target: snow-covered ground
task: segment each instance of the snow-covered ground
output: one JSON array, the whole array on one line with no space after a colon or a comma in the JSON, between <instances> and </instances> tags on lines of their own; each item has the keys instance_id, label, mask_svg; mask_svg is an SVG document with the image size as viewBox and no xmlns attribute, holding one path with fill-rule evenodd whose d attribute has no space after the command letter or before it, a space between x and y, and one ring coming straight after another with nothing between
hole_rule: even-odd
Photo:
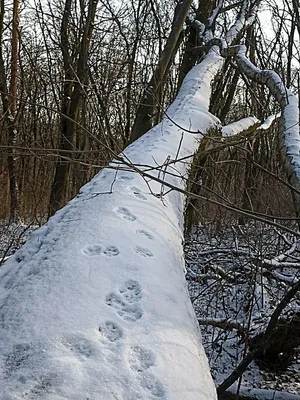
<instances>
[{"instance_id":1,"label":"snow-covered ground","mask_svg":"<svg viewBox=\"0 0 300 400\"><path fill-rule=\"evenodd\" d=\"M203 344L209 359L212 373L217 386L236 368L249 348L249 340L265 329L275 306L293 282L300 278L300 246L295 237L275 231L271 228L258 223L252 223L242 227L235 225L223 227L222 232L214 230L213 225L200 225L187 240L185 251L187 263L187 276L191 298L198 318L202 326ZM295 398L277 393L286 392L296 395L300 395L300 351L296 351L287 368L283 370L281 365L263 366L252 362L242 379L240 392L259 399L290 399ZM289 316L300 308L300 299L297 297L284 311L284 316ZM259 392L249 392L251 388L266 389Z\"/></svg>"}]
</instances>

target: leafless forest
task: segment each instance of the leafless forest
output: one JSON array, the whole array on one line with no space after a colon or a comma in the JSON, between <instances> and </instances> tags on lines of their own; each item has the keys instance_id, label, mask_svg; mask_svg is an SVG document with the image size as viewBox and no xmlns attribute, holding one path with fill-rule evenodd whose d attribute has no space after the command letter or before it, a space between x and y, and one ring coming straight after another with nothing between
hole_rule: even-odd
<instances>
[{"instance_id":1,"label":"leafless forest","mask_svg":"<svg viewBox=\"0 0 300 400\"><path fill-rule=\"evenodd\" d=\"M199 323L204 327L204 337L220 399L225 395L232 396L227 390L234 381L241 388L241 376L254 360L261 374L273 374L269 380L274 381L278 372L288 375L288 383L280 382L274 389L298 394L300 387L289 382L291 375L300 377L299 349L300 341L299 296L300 238L300 165L295 154L299 155L300 138L291 144L289 129L296 128L299 137L299 106L287 111L288 107L300 101L300 19L299 0L181 0L135 0L111 1L97 0L13 1L0 0L0 215L3 233L9 225L16 226L22 221L29 225L40 225L77 194L79 189L128 145L140 137L161 120L168 106L175 98L186 74L205 59L215 45L224 59L223 66L213 79L209 111L220 120L219 126L205 133L193 160L186 186L185 228L186 232L187 278ZM6 241L1 255L4 260L19 239L19 230L10 241ZM229 354L226 367L219 360L224 349ZM270 385L257 384L258 387L270 389ZM251 398L241 391L241 398ZM292 375L287 373L288 368L294 368ZM256 381L248 377L251 386Z\"/></svg>"}]
</instances>

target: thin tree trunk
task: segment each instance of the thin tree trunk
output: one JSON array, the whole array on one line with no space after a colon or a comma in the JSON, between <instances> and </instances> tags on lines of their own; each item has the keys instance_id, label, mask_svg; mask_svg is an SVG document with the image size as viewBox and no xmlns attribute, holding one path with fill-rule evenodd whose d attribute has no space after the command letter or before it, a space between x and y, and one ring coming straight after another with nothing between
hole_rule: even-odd
<instances>
[{"instance_id":1,"label":"thin tree trunk","mask_svg":"<svg viewBox=\"0 0 300 400\"><path fill-rule=\"evenodd\" d=\"M180 68L178 84L178 88L180 88L184 78L186 75L192 68L205 54L200 54L193 51L194 48L203 44L201 41L201 36L199 30L199 24L195 23L190 24L189 30L189 34L188 39L186 43L185 50ZM211 1L200 2L196 15L196 20L206 25L208 19L216 5L216 0Z\"/></svg>"},{"instance_id":2,"label":"thin tree trunk","mask_svg":"<svg viewBox=\"0 0 300 400\"><path fill-rule=\"evenodd\" d=\"M70 46L68 34L68 28L70 16L71 14L72 0L66 0L65 5L61 27L61 48L63 56L65 79L63 86L63 91L62 106L61 110L62 114L61 121L61 131L59 139L59 150L72 150L73 146L73 130L68 128L69 124L68 119L64 117L69 115L71 94L72 94L72 82L75 77L74 76L69 52L70 50ZM63 205L65 198L65 192L68 179L69 169L68 162L60 158L57 162L54 179L52 185L50 199L50 216ZM69 154L63 153L63 154L67 155Z\"/></svg>"},{"instance_id":3,"label":"thin tree trunk","mask_svg":"<svg viewBox=\"0 0 300 400\"><path fill-rule=\"evenodd\" d=\"M1 0L0 7L0 88L5 124L8 130L8 154L7 158L10 190L10 220L17 220L19 213L19 193L16 172L16 160L14 146L16 145L17 137L17 130L14 115L16 111L16 97L18 69L17 63L18 59L18 11L19 5L18 0L14 0L14 9L13 13L14 17L13 23L11 72L11 93L14 97L9 96L7 84L7 76L3 56L3 41L4 19L4 15L5 9L4 0Z\"/></svg>"},{"instance_id":4,"label":"thin tree trunk","mask_svg":"<svg viewBox=\"0 0 300 400\"><path fill-rule=\"evenodd\" d=\"M95 14L98 1L89 0L87 15L79 48L79 53L77 66L72 64L70 52L71 46L68 35L69 23L72 7L72 0L66 0L64 13L61 28L61 47L63 55L65 78L62 105L61 130L59 141L59 149L63 150L60 154L60 158L57 164L51 190L50 201L50 208L49 213L52 214L64 205L68 196L70 171L70 162L74 148L75 135L80 133L76 132L77 124L79 117L82 101L86 95L85 88L88 82L88 54L93 30ZM84 10L80 11L84 16Z\"/></svg>"},{"instance_id":5,"label":"thin tree trunk","mask_svg":"<svg viewBox=\"0 0 300 400\"><path fill-rule=\"evenodd\" d=\"M174 18L170 34L165 45L156 68L145 90L140 104L137 111L131 134L131 143L141 136L145 133L152 127L153 121L153 117L159 104L160 95L164 85L166 76L170 65L170 61L173 57L176 46L189 10L192 2L192 0L184 0L181 4L180 2L176 11L175 12Z\"/></svg>"},{"instance_id":6,"label":"thin tree trunk","mask_svg":"<svg viewBox=\"0 0 300 400\"><path fill-rule=\"evenodd\" d=\"M19 31L19 0L14 0L13 5L13 14L12 29L11 52L11 73L10 86L9 90L10 96L11 112L14 117L16 113L17 107L16 98L17 100L17 90L18 68L18 62L19 34L18 29Z\"/></svg>"}]
</instances>

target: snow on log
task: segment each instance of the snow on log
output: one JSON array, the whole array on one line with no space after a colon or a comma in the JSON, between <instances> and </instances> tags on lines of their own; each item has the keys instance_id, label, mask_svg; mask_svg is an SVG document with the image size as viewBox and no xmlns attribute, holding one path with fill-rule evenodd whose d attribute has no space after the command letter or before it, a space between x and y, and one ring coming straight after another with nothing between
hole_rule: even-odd
<instances>
[{"instance_id":1,"label":"snow on log","mask_svg":"<svg viewBox=\"0 0 300 400\"><path fill-rule=\"evenodd\" d=\"M127 399L208 400L216 399L216 393L202 345L198 325L190 302L184 277L183 240L182 226L184 199L182 194L174 191L164 195L164 187L153 179L148 181L134 168L126 168L117 160L111 163L110 168L103 169L93 180L82 188L79 195L58 212L15 254L7 261L0 271L0 399L95 400ZM223 63L217 48L213 48L206 59L188 74L180 92L161 123L127 148L121 156L127 161L184 189L185 185L182 176L186 175L193 154L196 150L203 133L220 123L208 110L211 81ZM180 158L189 156L181 163Z\"/></svg>"},{"instance_id":2,"label":"snow on log","mask_svg":"<svg viewBox=\"0 0 300 400\"><path fill-rule=\"evenodd\" d=\"M274 114L266 118L265 120L260 127L261 130L268 130L277 119L281 117L281 112Z\"/></svg>"},{"instance_id":3,"label":"snow on log","mask_svg":"<svg viewBox=\"0 0 300 400\"><path fill-rule=\"evenodd\" d=\"M247 131L251 128L254 128L259 126L260 122L256 117L252 116L252 117L243 118L239 120L222 127L221 130L223 138L224 137L228 137L239 134L245 131Z\"/></svg>"}]
</instances>

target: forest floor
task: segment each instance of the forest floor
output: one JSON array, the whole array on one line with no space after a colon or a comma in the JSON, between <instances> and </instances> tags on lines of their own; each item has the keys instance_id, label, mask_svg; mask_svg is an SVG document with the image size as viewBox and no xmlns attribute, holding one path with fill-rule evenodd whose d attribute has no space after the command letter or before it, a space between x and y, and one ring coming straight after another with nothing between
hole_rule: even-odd
<instances>
[{"instance_id":1,"label":"forest floor","mask_svg":"<svg viewBox=\"0 0 300 400\"><path fill-rule=\"evenodd\" d=\"M300 247L297 239L291 235L283 233L257 223L251 223L246 226L231 225L224 231L217 231L209 224L200 226L191 233L186 240L185 252L187 269L187 278L190 294L202 332L203 342L209 361L213 377L217 386L237 367L251 346L251 340L265 330L276 306L294 282L298 281L300 274ZM299 346L291 352L282 353L275 359L253 361L236 386L271 390L275 395L277 391L300 395L300 351ZM300 310L300 294L283 310L282 321L290 322L291 317ZM299 331L295 331L295 336L299 338ZM264 395L263 399L270 398Z\"/></svg>"},{"instance_id":2,"label":"forest floor","mask_svg":"<svg viewBox=\"0 0 300 400\"><path fill-rule=\"evenodd\" d=\"M248 351L252 339L265 330L271 315L280 300L293 283L298 280L300 273L300 245L295 237L256 223L251 223L246 226L231 225L226 230L218 231L210 224L202 225L192 231L186 239L185 253L187 272L187 280L191 298L202 332L203 342L209 361L213 377L217 386L235 369ZM266 389L272 393L285 392L297 395L300 391L300 350L298 346L291 354L280 354L277 360L267 363L263 360L252 362L246 372L237 384L241 389L246 388ZM36 227L32 225L1 223L0 228L0 264L18 249L25 242ZM289 322L289 318L300 310L300 294L285 308L283 317ZM256 398L278 398L264 396Z\"/></svg>"}]
</instances>

